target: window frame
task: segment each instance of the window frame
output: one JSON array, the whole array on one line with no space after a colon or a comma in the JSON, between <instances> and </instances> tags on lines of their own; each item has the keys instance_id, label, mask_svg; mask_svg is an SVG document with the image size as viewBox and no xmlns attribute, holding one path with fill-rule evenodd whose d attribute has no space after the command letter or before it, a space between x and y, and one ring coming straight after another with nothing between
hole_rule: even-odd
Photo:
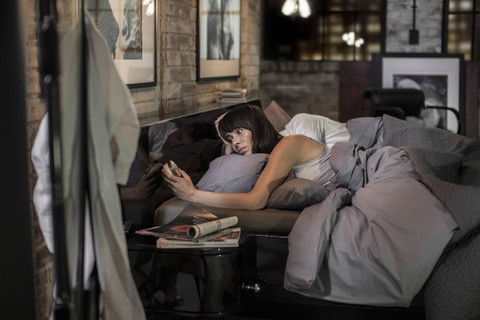
<instances>
[{"instance_id":1,"label":"window frame","mask_svg":"<svg viewBox=\"0 0 480 320\"><path fill-rule=\"evenodd\" d=\"M449 17L454 15L471 14L471 20L470 55L470 59L467 61L473 61L480 62L480 52L475 52L475 33L479 27L476 25L477 17L480 22L480 5L478 0L471 0L472 4L472 10L463 10L455 11L451 12L449 8L450 6L450 0L443 0L443 12L442 35L442 47L441 49L443 54L461 54L458 52L448 52L448 44L449 22ZM480 38L480 33L476 35ZM480 51L480 46L478 46L478 50ZM475 57L479 57L476 60Z\"/></svg>"},{"instance_id":2,"label":"window frame","mask_svg":"<svg viewBox=\"0 0 480 320\"><path fill-rule=\"evenodd\" d=\"M386 14L387 0L380 0L380 8L378 11L370 10L357 10L359 0L355 0L356 2L354 10L337 10L339 11L326 10L323 5L315 13L322 22L322 28L318 35L322 40L320 49L321 55L321 59L316 60L287 59L290 61L320 61L324 62L329 61L336 61L340 62L344 61L348 61L352 62L357 61L371 61L374 53L385 53L386 35L385 29L386 27ZM337 15L352 15L355 27L357 27L362 15L370 15L379 17L380 27L379 42L380 48L380 52L372 52L368 58L359 60L359 49L353 46L351 53L352 59L346 59L332 60L326 58L326 43L325 45L326 30L325 26L328 16L334 16ZM267 57L270 51L265 42L263 42L262 59L276 61L283 59L276 57L278 58ZM264 33L263 37L266 37L265 32L267 21L266 16L267 12L266 5L264 2L264 17L262 29ZM378 12L378 14L374 14L374 12Z\"/></svg>"}]
</instances>

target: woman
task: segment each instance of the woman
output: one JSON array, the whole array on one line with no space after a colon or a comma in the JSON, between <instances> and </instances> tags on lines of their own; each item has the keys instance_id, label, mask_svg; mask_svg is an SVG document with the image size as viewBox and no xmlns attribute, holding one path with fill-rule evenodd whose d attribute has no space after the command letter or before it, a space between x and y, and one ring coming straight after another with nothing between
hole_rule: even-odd
<instances>
[{"instance_id":1,"label":"woman","mask_svg":"<svg viewBox=\"0 0 480 320\"><path fill-rule=\"evenodd\" d=\"M292 169L298 177L306 178L324 185L328 184L334 173L329 164L330 149L323 144L317 142L303 135L294 135L283 137L275 130L260 108L252 105L247 105L233 109L225 114L218 122L218 130L221 137L234 152L245 156L255 153L270 153L269 160L253 189L247 193L221 193L209 192L196 189L188 175L180 169L181 177L176 177L162 169L164 178L171 188L174 194L181 199L210 206L251 210L264 208L270 195L285 179Z\"/></svg>"}]
</instances>

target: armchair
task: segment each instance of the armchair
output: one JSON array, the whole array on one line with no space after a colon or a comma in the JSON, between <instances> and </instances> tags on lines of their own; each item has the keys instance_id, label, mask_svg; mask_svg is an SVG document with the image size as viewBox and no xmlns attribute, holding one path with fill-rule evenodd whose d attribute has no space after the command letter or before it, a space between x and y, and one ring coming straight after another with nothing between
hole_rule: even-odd
<instances>
[{"instance_id":1,"label":"armchair","mask_svg":"<svg viewBox=\"0 0 480 320\"><path fill-rule=\"evenodd\" d=\"M364 93L364 98L370 100L372 116L382 116L384 113L400 119L420 122L424 123L425 119L422 116L422 111L430 109L442 110L453 113L458 124L457 129L457 133L461 133L461 122L459 112L455 109L445 106L425 106L425 95L422 90L410 88L369 88Z\"/></svg>"}]
</instances>

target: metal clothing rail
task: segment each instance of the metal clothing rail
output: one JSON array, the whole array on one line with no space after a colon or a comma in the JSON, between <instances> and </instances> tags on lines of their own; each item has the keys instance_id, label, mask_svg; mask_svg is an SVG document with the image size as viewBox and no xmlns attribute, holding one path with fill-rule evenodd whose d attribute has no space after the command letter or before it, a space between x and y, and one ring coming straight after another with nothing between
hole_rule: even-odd
<instances>
[{"instance_id":1,"label":"metal clothing rail","mask_svg":"<svg viewBox=\"0 0 480 320\"><path fill-rule=\"evenodd\" d=\"M79 131L77 141L80 145L80 181L76 181L79 199L86 199L79 202L78 248L76 260L76 273L73 288L70 287L70 282L65 230L66 222L63 196L62 165L61 125L60 94L58 78L60 73L59 66L59 43L56 28L57 13L56 6L56 0L40 0L39 51L40 83L47 105L49 125L50 167L50 176L52 188L52 206L55 254L54 259L56 286L53 315L55 319L93 319L98 318L98 304L95 285L86 291L84 287L84 266L86 203L89 204L88 171L88 141L87 137L88 127L87 88L86 84L87 68L87 47L85 21L85 7L84 0L81 0L80 18L82 30L81 43L81 60L79 88L80 106L76 119L78 119ZM98 284L96 273L92 283Z\"/></svg>"},{"instance_id":2,"label":"metal clothing rail","mask_svg":"<svg viewBox=\"0 0 480 320\"><path fill-rule=\"evenodd\" d=\"M58 37L56 29L56 2L51 0L44 0L40 2L40 23L38 36L39 44L39 52L40 84L43 96L47 105L49 126L50 172L52 200L52 219L54 231L54 243L55 253L53 257L54 261L56 284L56 290L54 298L54 319L69 319L71 306L70 301L70 292L65 235L65 222L63 200L62 167L61 142L60 121L59 92L58 75L59 77L58 52Z\"/></svg>"}]
</instances>

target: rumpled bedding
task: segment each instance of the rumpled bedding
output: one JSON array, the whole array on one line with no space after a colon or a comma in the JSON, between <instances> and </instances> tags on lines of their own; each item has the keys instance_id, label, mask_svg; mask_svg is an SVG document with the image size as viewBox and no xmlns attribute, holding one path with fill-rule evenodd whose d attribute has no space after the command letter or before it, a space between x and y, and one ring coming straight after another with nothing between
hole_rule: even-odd
<instances>
[{"instance_id":1,"label":"rumpled bedding","mask_svg":"<svg viewBox=\"0 0 480 320\"><path fill-rule=\"evenodd\" d=\"M448 131L434 128L425 128L384 114L383 118L357 118L348 122L347 127L352 134L350 141L367 148L376 148L384 146L394 146L406 151L415 169L421 180L433 194L437 196L454 217L460 227L451 242L456 242L472 230L480 226L480 215L479 211L480 205L480 139L474 139L455 134Z\"/></svg>"},{"instance_id":2,"label":"rumpled bedding","mask_svg":"<svg viewBox=\"0 0 480 320\"><path fill-rule=\"evenodd\" d=\"M336 188L322 202L304 209L297 220L289 236L289 252L285 272L284 285L286 289L308 296L338 302L379 306L398 306L407 307L424 284L447 245L455 242L480 224L478 209L480 205L479 169L480 165L480 143L478 139L469 139L444 130L419 127L387 115L382 118L360 118L346 124L351 134L350 142L338 143L333 147L330 161L337 174L334 183Z\"/></svg>"}]
</instances>

